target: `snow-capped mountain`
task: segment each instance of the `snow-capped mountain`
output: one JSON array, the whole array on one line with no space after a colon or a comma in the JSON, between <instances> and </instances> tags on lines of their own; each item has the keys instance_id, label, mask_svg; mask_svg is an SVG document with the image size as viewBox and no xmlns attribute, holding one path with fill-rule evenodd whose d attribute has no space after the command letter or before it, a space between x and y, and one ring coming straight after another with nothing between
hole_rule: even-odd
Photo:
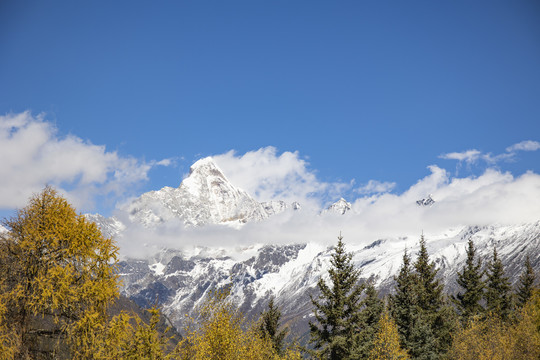
<instances>
[{"instance_id":1,"label":"snow-capped mountain","mask_svg":"<svg viewBox=\"0 0 540 360\"><path fill-rule=\"evenodd\" d=\"M352 205L343 198L340 198L339 200L329 206L324 212L331 212L343 215L352 209Z\"/></svg>"},{"instance_id":2,"label":"snow-capped mountain","mask_svg":"<svg viewBox=\"0 0 540 360\"><path fill-rule=\"evenodd\" d=\"M124 285L124 293L142 306L149 306L158 301L176 326L182 328L186 313L194 316L194 310L202 301L210 290L230 285L235 302L246 315L256 317L265 306L270 296L274 296L284 315L284 321L299 334L305 333L313 311L309 295L317 293L316 283L320 277L327 278L332 250L317 243L285 245L262 245L244 249L243 254L252 254L245 260L236 260L216 249L199 249L192 253L169 250L163 251L150 260L129 260L121 262L121 275ZM457 291L456 274L466 260L467 240L473 239L479 257L487 261L496 247L512 283L517 282L528 254L538 274L540 266L540 221L535 223L507 226L468 227L427 239L428 251L439 269L439 275L450 293ZM369 244L360 246L347 246L347 250L353 253L353 260L365 280L374 281L382 293L388 293L393 285L393 277L400 269L404 248L414 257L418 249L418 238L378 239Z\"/></svg>"},{"instance_id":3,"label":"snow-capped mountain","mask_svg":"<svg viewBox=\"0 0 540 360\"><path fill-rule=\"evenodd\" d=\"M298 334L305 333L313 311L309 295L317 293L317 279L327 277L332 248L308 241L300 244L275 245L263 244L240 247L230 252L218 247L213 248L200 246L184 250L164 249L149 259L127 259L121 262L119 271L123 284L123 293L143 306L153 305L157 301L178 328L182 329L186 314L192 315L211 290L229 285L235 301L248 316L258 316L272 295L284 314L284 321ZM149 231L168 221L179 220L194 228L212 224L232 225L239 230L244 223L252 221L272 221L267 219L285 211L300 210L300 203L288 204L282 201L258 202L247 193L231 184L210 157L197 161L178 188L166 187L160 190L145 193L126 207L130 220L122 224L117 218L106 218L100 215L87 215L88 219L96 222L107 236L123 236L124 231L134 223L146 226ZM489 259L495 246L513 283L517 281L527 254L536 270L540 274L540 221L533 223L513 225L470 226L448 230L438 235L432 235L426 238L429 252L440 270L439 274L449 292L457 291L455 277L465 260L467 241L472 239L484 263ZM364 279L374 281L383 294L393 287L393 276L398 273L405 247L413 255L417 252L419 236L407 236L378 238L347 246ZM345 215L352 210L352 205L342 198L323 211L321 216ZM431 196L416 202L419 206L432 206L434 201Z\"/></svg>"},{"instance_id":4,"label":"snow-capped mountain","mask_svg":"<svg viewBox=\"0 0 540 360\"><path fill-rule=\"evenodd\" d=\"M433 199L431 194L426 198L421 199L415 202L419 206L432 206L435 202L435 200Z\"/></svg>"},{"instance_id":5,"label":"snow-capped mountain","mask_svg":"<svg viewBox=\"0 0 540 360\"><path fill-rule=\"evenodd\" d=\"M226 224L234 226L240 225L249 221L260 221L287 209L288 205L281 201L275 201L260 204L246 192L230 183L224 174L210 156L198 161L191 166L188 177L184 179L178 188L165 187L160 190L146 193L128 205L125 209L129 212L131 221L140 223L148 227L174 219L181 219L186 225L199 226L210 224Z\"/></svg>"}]
</instances>

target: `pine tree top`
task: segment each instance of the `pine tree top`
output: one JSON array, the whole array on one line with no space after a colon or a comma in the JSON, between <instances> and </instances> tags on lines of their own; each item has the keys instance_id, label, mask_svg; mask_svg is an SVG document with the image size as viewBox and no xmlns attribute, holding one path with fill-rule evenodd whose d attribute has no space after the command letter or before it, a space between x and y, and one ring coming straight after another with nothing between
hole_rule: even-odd
<instances>
[{"instance_id":1,"label":"pine tree top","mask_svg":"<svg viewBox=\"0 0 540 360\"><path fill-rule=\"evenodd\" d=\"M535 279L536 281L536 276L533 268L531 264L529 255L527 255L525 262L525 268L523 272L520 276L519 283L517 291L517 302L520 307L523 307L528 300L532 298Z\"/></svg>"},{"instance_id":2,"label":"pine tree top","mask_svg":"<svg viewBox=\"0 0 540 360\"><path fill-rule=\"evenodd\" d=\"M315 309L315 315L316 323L310 323L311 341L319 352L332 359L341 359L352 350L351 344L359 318L361 303L361 296L364 286L359 284L360 271L354 268L352 261L352 254L347 253L340 233L330 262L332 267L328 270L330 277L328 284L322 277L317 283L320 293L317 299L310 297Z\"/></svg>"}]
</instances>

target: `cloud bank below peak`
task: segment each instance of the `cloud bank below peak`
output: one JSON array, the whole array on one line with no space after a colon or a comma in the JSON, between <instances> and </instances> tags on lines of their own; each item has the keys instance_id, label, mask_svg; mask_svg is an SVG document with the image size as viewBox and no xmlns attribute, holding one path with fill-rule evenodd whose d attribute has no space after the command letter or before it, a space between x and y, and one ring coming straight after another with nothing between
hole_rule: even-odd
<instances>
[{"instance_id":1,"label":"cloud bank below peak","mask_svg":"<svg viewBox=\"0 0 540 360\"><path fill-rule=\"evenodd\" d=\"M259 222L248 222L240 230L217 225L195 228L186 228L180 221L168 223L158 229L132 228L121 241L124 254L135 255L148 252L149 248L184 248L194 246L203 246L232 249L243 248L256 244L280 243L285 244L313 242L328 245L334 244L336 236L341 232L350 246L364 246L378 239L400 240L404 238L417 239L423 230L426 236L442 236L450 231L458 231L468 226L508 225L540 221L540 175L530 171L517 176L493 167L485 169L480 175L456 177L447 170L436 165L428 166L429 173L401 193L391 192L396 184L371 181L351 192L359 197L351 200L352 209L343 215L327 212L320 213L320 201L313 200L329 189L336 192L335 201L339 196L340 187L351 189L352 184L320 182L297 152L286 152L279 155L274 147L268 147L241 155L231 152L212 157L232 183L265 200L264 196L298 200L298 194L313 201L299 211L286 211ZM418 206L416 201L430 195L436 201L431 207Z\"/></svg>"},{"instance_id":2,"label":"cloud bank below peak","mask_svg":"<svg viewBox=\"0 0 540 360\"><path fill-rule=\"evenodd\" d=\"M229 249L227 253L235 253L234 249L246 248L256 244L274 244L313 243L332 245L340 231L345 237L349 246L365 246L378 239L393 241L406 238L415 242L423 231L427 237L440 237L449 232L454 234L467 226L507 225L536 222L540 220L540 175L530 172L515 177L509 173L490 168L478 177L453 177L445 170L437 166L429 166L430 174L421 179L401 194L383 193L358 198L352 204L352 209L343 215L330 212L322 213L302 207L302 211L286 211L259 222L248 222L240 230L218 225L212 225L198 228L186 227L179 221L168 222L155 229L147 229L140 226L131 227L119 240L123 255L132 256L146 256L154 250L165 248L190 248L194 246L204 246ZM436 202L430 207L418 206L415 201L431 193Z\"/></svg>"}]
</instances>

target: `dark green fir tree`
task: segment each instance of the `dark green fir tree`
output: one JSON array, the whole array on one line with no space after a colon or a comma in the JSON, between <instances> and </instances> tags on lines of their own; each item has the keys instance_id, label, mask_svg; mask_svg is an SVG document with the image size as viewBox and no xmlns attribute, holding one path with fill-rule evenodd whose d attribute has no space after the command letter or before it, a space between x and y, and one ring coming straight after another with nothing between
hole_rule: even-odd
<instances>
[{"instance_id":1,"label":"dark green fir tree","mask_svg":"<svg viewBox=\"0 0 540 360\"><path fill-rule=\"evenodd\" d=\"M505 320L509 317L512 310L512 296L510 284L508 279L504 273L504 268L502 263L495 248L494 248L492 260L488 264L486 288L485 296L487 309L490 313L498 315Z\"/></svg>"},{"instance_id":2,"label":"dark green fir tree","mask_svg":"<svg viewBox=\"0 0 540 360\"><path fill-rule=\"evenodd\" d=\"M525 268L519 279L519 283L516 295L517 305L522 308L528 300L532 298L534 286L535 278L535 273L533 268L531 264L529 256L527 255L525 263Z\"/></svg>"},{"instance_id":3,"label":"dark green fir tree","mask_svg":"<svg viewBox=\"0 0 540 360\"><path fill-rule=\"evenodd\" d=\"M395 293L389 297L390 309L391 314L396 323L400 340L401 347L407 349L411 348L412 335L417 305L415 282L410 256L408 254L406 249L404 253L401 267L398 276L395 277L396 286L395 287Z\"/></svg>"},{"instance_id":4,"label":"dark green fir tree","mask_svg":"<svg viewBox=\"0 0 540 360\"><path fill-rule=\"evenodd\" d=\"M365 296L362 301L361 306L360 320L356 334L355 347L351 355L351 359L369 359L376 339L376 336L379 331L379 321L384 309L384 302L378 297L378 292L372 282L369 282L366 287L365 292Z\"/></svg>"},{"instance_id":5,"label":"dark green fir tree","mask_svg":"<svg viewBox=\"0 0 540 360\"><path fill-rule=\"evenodd\" d=\"M449 315L448 306L443 295L443 286L437 276L438 270L434 262L430 262L425 239L422 234L420 241L420 249L414 265L415 272L414 276L418 311L417 310L412 336L412 342L413 346L410 350L410 354L417 359L439 359L447 350L451 343L451 329L453 325L447 317Z\"/></svg>"},{"instance_id":6,"label":"dark green fir tree","mask_svg":"<svg viewBox=\"0 0 540 360\"><path fill-rule=\"evenodd\" d=\"M443 287L436 275L438 271L434 262L430 262L425 240L422 234L420 241L420 248L415 263L411 265L409 256L405 253L403 257L403 264L396 279L396 292L390 298L391 311L397 325L402 347L406 349L413 359L430 360L441 359L451 344L452 338L452 332L456 326L455 313L443 295Z\"/></svg>"},{"instance_id":7,"label":"dark green fir tree","mask_svg":"<svg viewBox=\"0 0 540 360\"><path fill-rule=\"evenodd\" d=\"M438 311L444 304L442 293L443 287L437 277L438 270L434 262L430 262L425 240L424 236L422 234L420 241L420 249L414 266L417 284L418 294L418 306L424 311L432 313Z\"/></svg>"},{"instance_id":8,"label":"dark green fir tree","mask_svg":"<svg viewBox=\"0 0 540 360\"><path fill-rule=\"evenodd\" d=\"M259 325L259 333L261 337L270 339L278 355L282 355L284 351L284 341L289 329L285 328L280 330L280 326L281 312L275 304L273 296L269 301L267 310L262 313Z\"/></svg>"},{"instance_id":9,"label":"dark green fir tree","mask_svg":"<svg viewBox=\"0 0 540 360\"><path fill-rule=\"evenodd\" d=\"M329 285L322 278L317 282L320 293L317 299L310 297L315 309L315 323L310 322L310 341L313 345L315 354L320 359L341 360L350 359L354 344L355 335L360 321L361 295L364 287L359 284L360 271L354 268L352 261L352 254L346 252L341 233L337 244L332 255L331 264L329 271Z\"/></svg>"},{"instance_id":10,"label":"dark green fir tree","mask_svg":"<svg viewBox=\"0 0 540 360\"><path fill-rule=\"evenodd\" d=\"M458 292L453 301L456 305L459 313L464 324L472 317L480 314L483 312L483 308L480 302L484 296L484 283L482 279L484 273L481 269L481 261L476 259L476 250L472 240L470 239L468 243L467 254L467 260L461 272L458 272L457 283L463 290L462 292Z\"/></svg>"}]
</instances>

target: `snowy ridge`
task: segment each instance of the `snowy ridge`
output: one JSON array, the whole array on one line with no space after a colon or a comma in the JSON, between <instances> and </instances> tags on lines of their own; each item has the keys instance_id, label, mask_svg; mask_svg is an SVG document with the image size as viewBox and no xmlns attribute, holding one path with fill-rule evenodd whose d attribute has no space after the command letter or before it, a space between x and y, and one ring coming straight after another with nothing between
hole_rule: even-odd
<instances>
[{"instance_id":1,"label":"snowy ridge","mask_svg":"<svg viewBox=\"0 0 540 360\"><path fill-rule=\"evenodd\" d=\"M265 306L270 296L275 296L277 304L281 307L285 322L298 334L304 334L313 311L309 295L317 293L317 280L327 278L332 248L315 243L282 245L259 244L238 249L198 246L182 250L164 249L153 256L150 260L128 259L120 263L119 273L123 282L123 293L143 306L151 306L158 301L177 328L181 329L186 318L184 314L195 315L194 311L211 290L230 285L233 299L248 316L258 316ZM100 215L86 215L88 219L96 222L107 236L125 236L124 230L134 224L141 224L153 231L160 224L179 220L188 226L201 226L213 224L232 226L239 229L248 221L262 221L285 211L300 210L300 204L280 201L258 202L247 193L231 184L211 158L205 158L193 164L188 175L178 188L168 187L143 194L125 208L130 216L125 225L115 218L106 219ZM450 293L457 292L456 275L465 261L468 240L472 239L484 264L489 260L495 246L513 283L517 282L525 258L528 254L536 271L540 274L540 221L532 223L512 225L471 226L448 229L440 234L426 236L428 251L440 270L439 275ZM357 268L361 269L363 279L372 281L384 295L393 288L393 277L398 273L405 248L415 258L420 234L404 234L394 238L375 238L367 242L357 243L346 236L344 240ZM352 205L342 198L320 213L325 216L341 216L352 210ZM431 195L416 202L419 206L430 208L435 202Z\"/></svg>"},{"instance_id":2,"label":"snowy ridge","mask_svg":"<svg viewBox=\"0 0 540 360\"><path fill-rule=\"evenodd\" d=\"M193 315L193 308L204 300L210 290L232 284L233 299L248 316L257 316L266 304L270 296L275 296L278 304L282 309L285 320L300 333L305 333L312 309L308 294L316 294L316 283L320 277L326 278L332 249L318 244L309 243L292 245L262 245L243 250L253 255L246 260L237 261L214 248L212 257L201 256L207 249L201 249L191 254L168 251L141 265L141 260L128 260L121 263L124 293L145 307L158 299L176 326L182 327L186 312ZM513 284L517 281L527 254L531 257L531 261L537 272L540 272L540 222L509 226L468 227L449 231L441 235L426 238L428 249L439 270L439 275L450 293L457 291L456 273L464 263L467 240L472 239L484 264L489 260L495 245ZM418 250L419 236L408 236L395 239L377 239L368 244L347 244L347 250L353 253L353 261L362 272L362 278L372 280L383 293L387 293L393 285L393 276L398 273L405 247L415 257Z\"/></svg>"}]
</instances>

